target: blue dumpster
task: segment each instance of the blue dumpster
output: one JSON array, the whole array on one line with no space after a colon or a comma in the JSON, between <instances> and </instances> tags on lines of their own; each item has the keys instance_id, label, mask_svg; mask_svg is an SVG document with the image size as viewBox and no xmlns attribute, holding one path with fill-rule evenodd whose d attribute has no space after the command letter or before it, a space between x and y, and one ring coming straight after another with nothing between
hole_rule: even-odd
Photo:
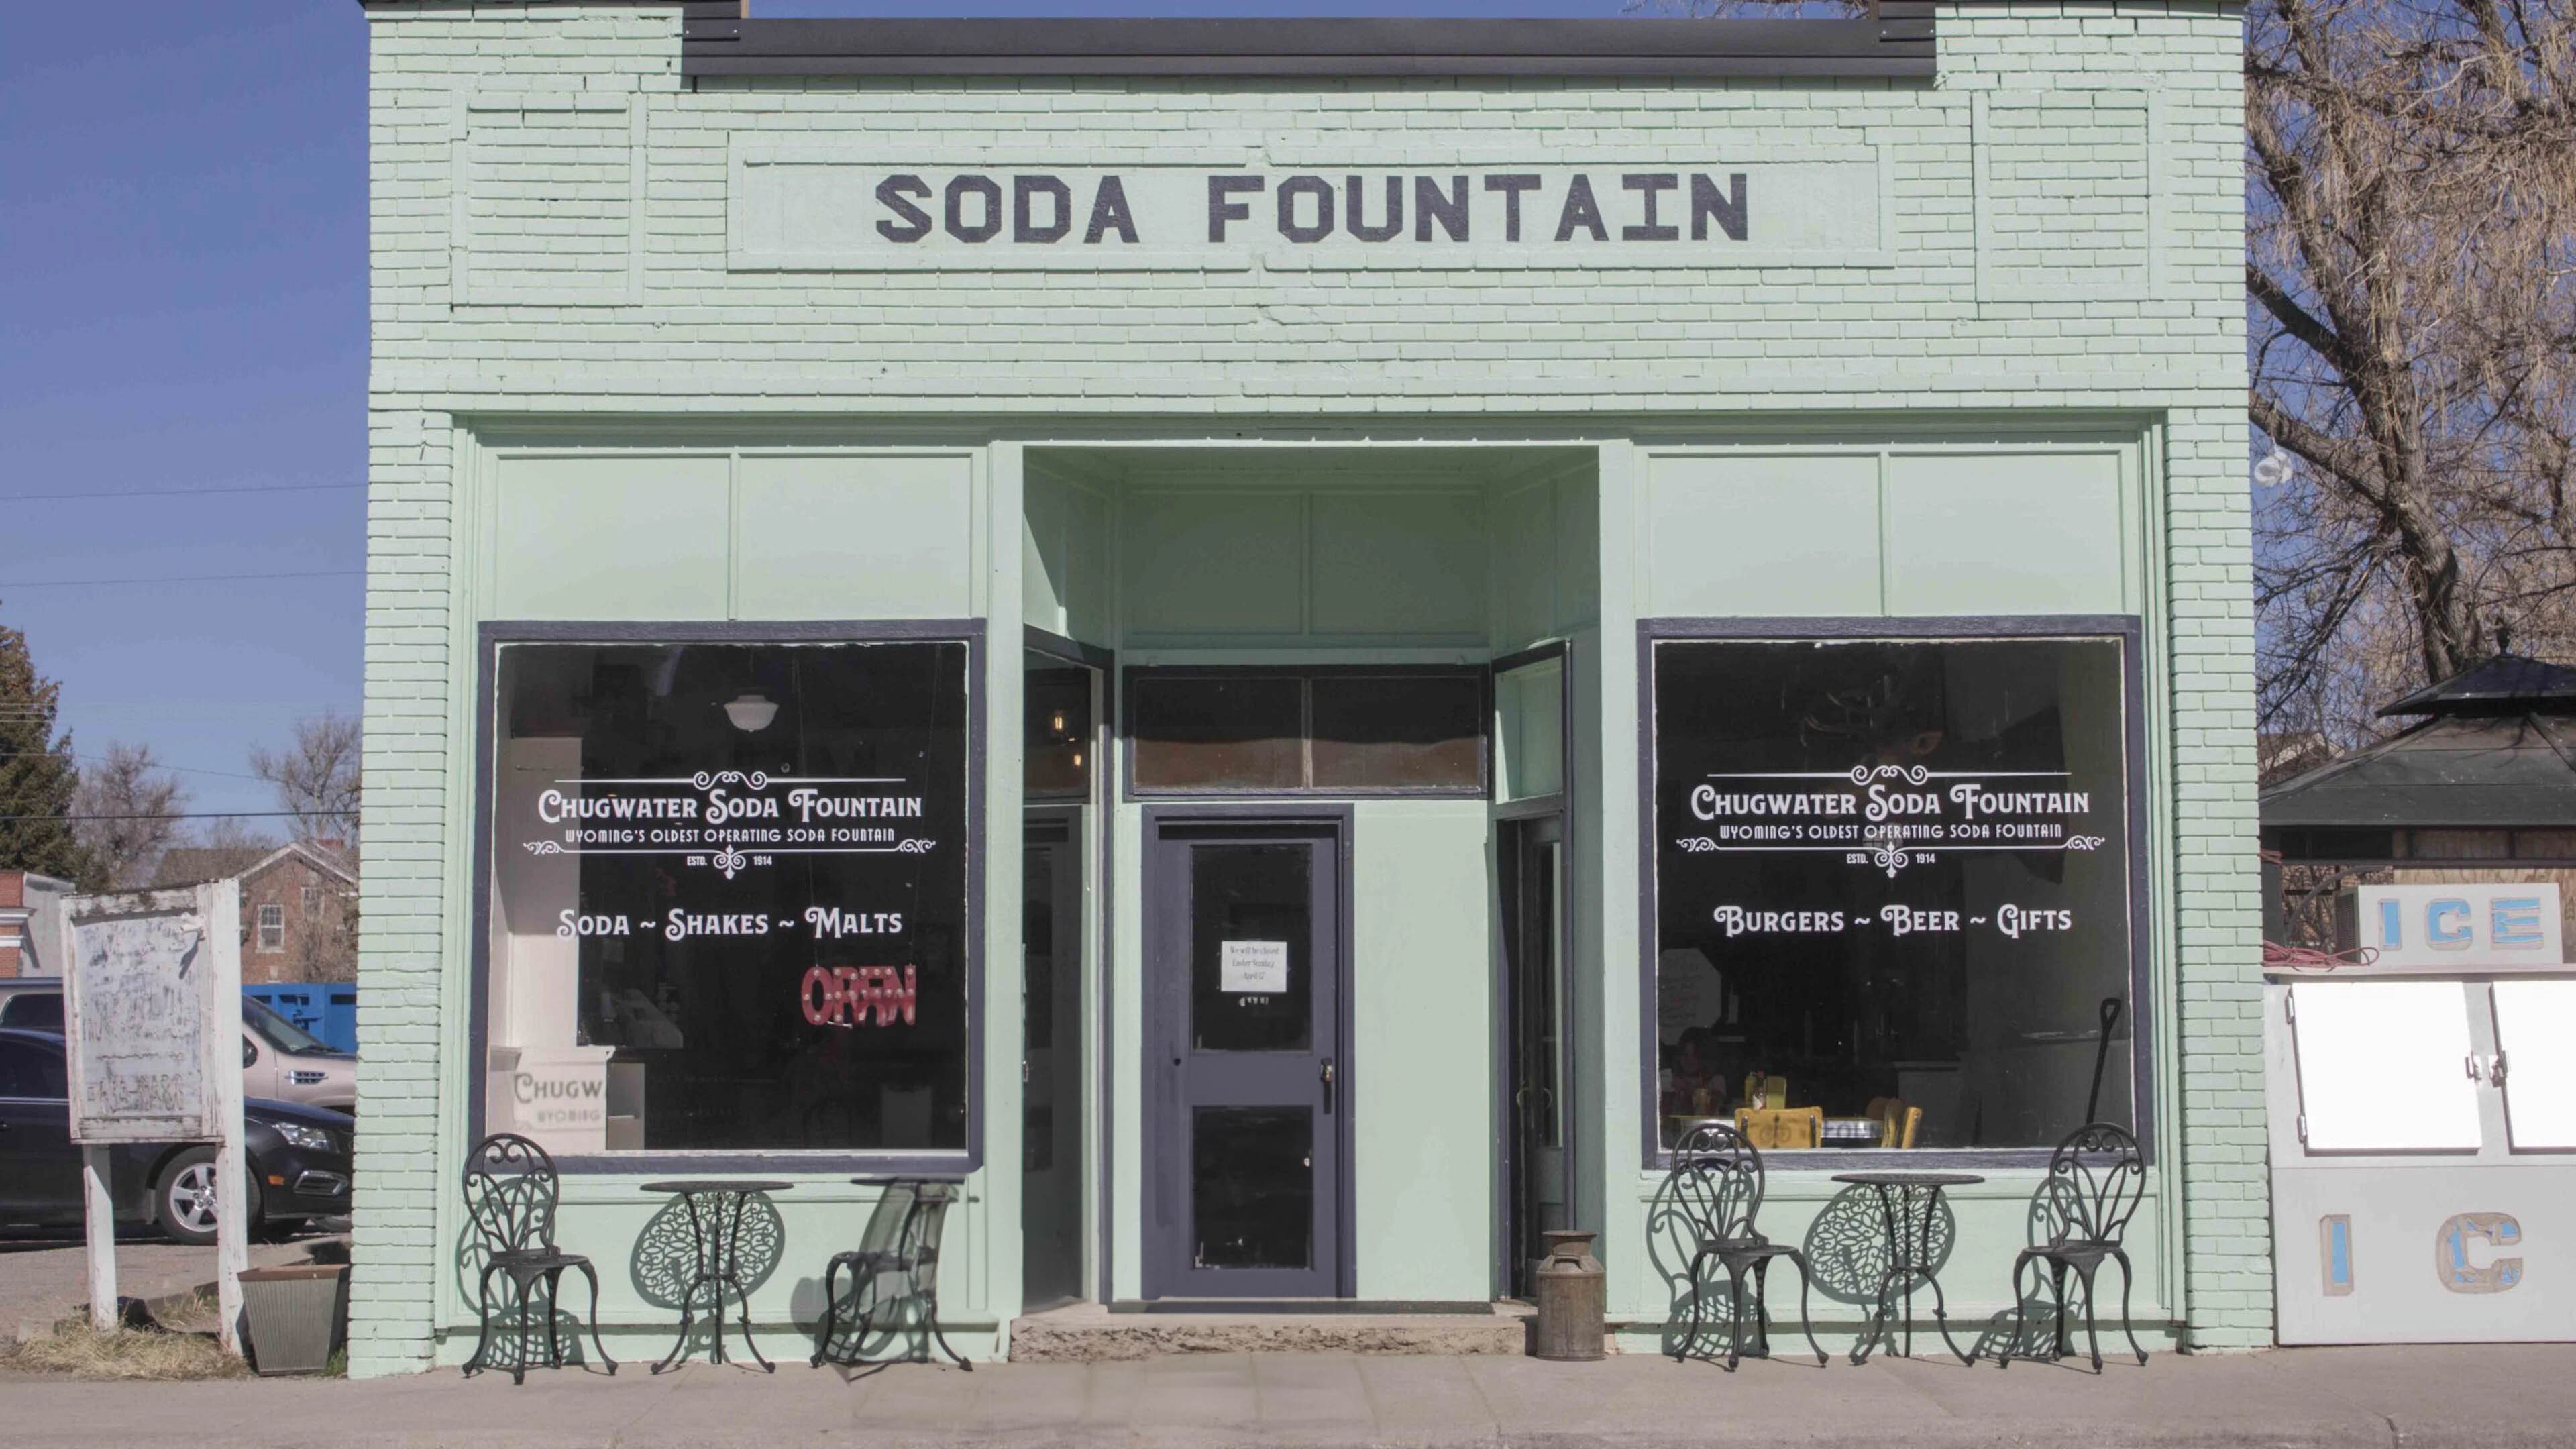
<instances>
[{"instance_id":1,"label":"blue dumpster","mask_svg":"<svg viewBox=\"0 0 2576 1449\"><path fill-rule=\"evenodd\" d=\"M310 983L269 983L243 986L244 995L260 1000L281 1016L335 1050L356 1052L356 991L354 986Z\"/></svg>"}]
</instances>

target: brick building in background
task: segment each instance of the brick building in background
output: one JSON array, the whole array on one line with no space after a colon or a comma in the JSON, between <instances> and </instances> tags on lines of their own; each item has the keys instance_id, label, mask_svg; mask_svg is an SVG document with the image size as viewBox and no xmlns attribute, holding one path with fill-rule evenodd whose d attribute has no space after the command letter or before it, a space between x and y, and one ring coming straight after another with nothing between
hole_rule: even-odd
<instances>
[{"instance_id":1,"label":"brick building in background","mask_svg":"<svg viewBox=\"0 0 2576 1449\"><path fill-rule=\"evenodd\" d=\"M232 877L240 888L242 982L247 985L283 982L347 982L354 979L357 880L351 869L324 844L289 843L243 864L238 850L219 848L179 848L166 852L155 875L155 887L192 885Z\"/></svg>"},{"instance_id":2,"label":"brick building in background","mask_svg":"<svg viewBox=\"0 0 2576 1449\"><path fill-rule=\"evenodd\" d=\"M62 971L59 901L74 890L73 883L45 875L14 870L0 872L0 980L26 976L57 976Z\"/></svg>"}]
</instances>

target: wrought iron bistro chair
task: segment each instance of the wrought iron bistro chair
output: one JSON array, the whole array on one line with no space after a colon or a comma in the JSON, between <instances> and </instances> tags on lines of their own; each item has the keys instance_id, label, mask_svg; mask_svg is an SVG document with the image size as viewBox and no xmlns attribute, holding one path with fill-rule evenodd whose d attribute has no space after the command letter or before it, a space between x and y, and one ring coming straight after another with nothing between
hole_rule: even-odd
<instances>
[{"instance_id":1,"label":"wrought iron bistro chair","mask_svg":"<svg viewBox=\"0 0 2576 1449\"><path fill-rule=\"evenodd\" d=\"M1759 1346L1757 1356L1768 1355L1767 1268L1773 1260L1786 1258L1801 1278L1800 1324L1820 1366L1827 1356L1814 1339L1808 1309L1811 1273L1805 1256L1795 1247L1770 1242L1755 1227L1766 1181L1760 1153L1734 1125L1712 1119L1693 1123L1674 1148L1665 1194L1692 1232L1694 1252L1689 1271L1691 1306L1689 1328L1672 1353L1678 1363L1686 1359L1701 1330L1702 1273L1713 1258L1729 1276L1729 1329L1726 1367L1733 1372L1741 1357L1745 1279L1751 1274Z\"/></svg>"},{"instance_id":2,"label":"wrought iron bistro chair","mask_svg":"<svg viewBox=\"0 0 2576 1449\"><path fill-rule=\"evenodd\" d=\"M575 1268L589 1281L591 1296L589 1327L595 1350L611 1376L618 1364L608 1356L598 1334L599 1278L587 1257L560 1251L554 1244L554 1222L559 1202L559 1176L550 1156L539 1144L520 1135L503 1133L485 1138L469 1154L462 1181L470 1223L483 1263L476 1290L480 1322L476 1349L462 1369L468 1377L486 1367L496 1306L492 1285L496 1274L508 1277L516 1303L516 1353L510 1366L514 1384L522 1384L529 1361L530 1313L536 1283L545 1283L547 1349L550 1366L562 1367L563 1359L555 1312L560 1275Z\"/></svg>"},{"instance_id":3,"label":"wrought iron bistro chair","mask_svg":"<svg viewBox=\"0 0 2576 1449\"><path fill-rule=\"evenodd\" d=\"M2143 1155L2135 1136L2119 1127L2099 1122L2084 1126L2063 1140L2053 1152L2038 1206L2048 1222L2048 1242L2022 1250L2014 1264L2012 1283L2016 1304L2014 1331L1997 1352L1999 1364L2007 1368L2022 1338L2029 1304L2022 1291L2024 1269L2043 1264L2048 1270L2055 1309L2054 1356L2069 1355L2066 1278L2070 1270L2080 1278L2085 1296L2085 1322L2091 1366L2097 1374L2103 1368L2097 1336L2094 1286L2097 1270L2106 1259L2117 1264L2122 1278L2121 1324L2130 1346L2143 1366L2148 1356L2135 1337L2128 1313L2133 1271L2121 1239L2141 1200L2144 1180Z\"/></svg>"},{"instance_id":4,"label":"wrought iron bistro chair","mask_svg":"<svg viewBox=\"0 0 2576 1449\"><path fill-rule=\"evenodd\" d=\"M892 1303L917 1298L921 1302L922 1359L928 1361L930 1339L964 1371L974 1367L947 1342L938 1322L937 1287L942 1222L955 1193L954 1183L899 1179L885 1183L856 1249L835 1254L828 1262L824 1285L824 1315L811 1365L818 1368L828 1362L854 1365L874 1330L880 1307L891 1301L881 1287L889 1276L901 1279L904 1291L891 1298ZM834 1358L831 1349L840 1324L838 1277L847 1268L853 1295L866 1294L847 1358Z\"/></svg>"}]
</instances>

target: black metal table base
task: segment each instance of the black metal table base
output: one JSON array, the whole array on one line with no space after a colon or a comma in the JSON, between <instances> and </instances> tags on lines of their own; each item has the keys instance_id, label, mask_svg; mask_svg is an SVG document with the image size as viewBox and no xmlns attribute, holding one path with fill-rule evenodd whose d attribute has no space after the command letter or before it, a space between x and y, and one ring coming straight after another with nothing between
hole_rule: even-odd
<instances>
[{"instance_id":1,"label":"black metal table base","mask_svg":"<svg viewBox=\"0 0 2576 1449\"><path fill-rule=\"evenodd\" d=\"M752 1197L789 1187L786 1183L711 1182L702 1184L648 1183L647 1191L669 1191L680 1197L689 1215L693 1252L698 1267L680 1294L681 1322L672 1350L650 1370L656 1376L685 1358L696 1319L695 1306L701 1289L710 1290L712 1328L707 1362L721 1365L729 1362L725 1345L726 1296L729 1289L740 1305L739 1323L747 1352L763 1371L775 1374L776 1366L760 1353L753 1335L748 1290L739 1275L741 1221ZM701 1195L714 1200L703 1217L697 1203Z\"/></svg>"},{"instance_id":2,"label":"black metal table base","mask_svg":"<svg viewBox=\"0 0 2576 1449\"><path fill-rule=\"evenodd\" d=\"M1883 1342L1889 1352L1912 1358L1913 1298L1918 1284L1932 1290L1936 1328L1952 1354L1966 1364L1975 1362L1972 1354L1961 1351L1947 1326L1946 1297L1938 1282L1931 1251L1932 1227L1942 1208L1942 1189L1952 1182L1975 1183L1984 1179L1964 1174L1933 1181L1937 1174L1843 1174L1835 1179L1870 1186L1878 1197L1888 1249L1888 1262L1879 1279L1870 1320L1851 1352L1850 1363L1862 1365ZM1901 1302L1903 1313L1903 1345L1897 1346L1894 1318ZM1918 1229L1914 1223L1918 1209L1922 1218Z\"/></svg>"}]
</instances>

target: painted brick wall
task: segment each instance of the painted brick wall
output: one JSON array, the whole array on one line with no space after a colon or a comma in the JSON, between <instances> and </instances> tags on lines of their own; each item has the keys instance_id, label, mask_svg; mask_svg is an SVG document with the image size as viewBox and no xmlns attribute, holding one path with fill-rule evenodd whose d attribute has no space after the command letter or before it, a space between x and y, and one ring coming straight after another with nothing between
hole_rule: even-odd
<instances>
[{"instance_id":1,"label":"painted brick wall","mask_svg":"<svg viewBox=\"0 0 2576 1449\"><path fill-rule=\"evenodd\" d=\"M1735 415L1828 409L2105 412L2162 422L2180 976L2180 1117L2192 1335L2213 1348L2268 1342L2271 1322L2256 961L2258 933L2242 350L2239 22L2231 5L2137 1L1944 8L1938 83L1239 83L1060 81L730 81L683 88L674 8L371 6L372 372L361 1119L352 1371L395 1372L424 1366L463 1098L471 654L454 458L461 414L872 414L907 423L1002 414L1465 415ZM1900 264L1879 270L1058 275L727 273L727 140L882 132L946 149L1040 142L1100 158L1143 157L1164 144L1232 142L1391 163L1503 144L1538 160L1600 151L1878 143L1890 164ZM2083 245L2053 268L2031 250L2062 231Z\"/></svg>"}]
</instances>

